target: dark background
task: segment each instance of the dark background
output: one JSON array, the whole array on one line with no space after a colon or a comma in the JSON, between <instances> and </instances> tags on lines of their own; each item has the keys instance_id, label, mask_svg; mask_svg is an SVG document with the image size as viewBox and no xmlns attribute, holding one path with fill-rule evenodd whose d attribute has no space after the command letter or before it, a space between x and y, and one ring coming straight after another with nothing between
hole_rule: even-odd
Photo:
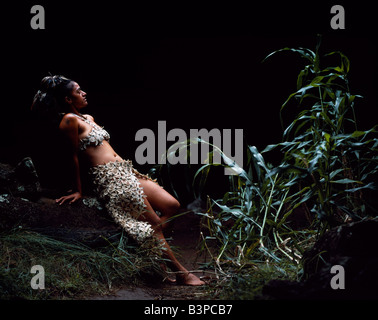
<instances>
[{"instance_id":1,"label":"dark background","mask_svg":"<svg viewBox=\"0 0 378 320\"><path fill-rule=\"evenodd\" d=\"M93 115L97 123L103 125L110 132L112 147L123 157L134 161L134 151L141 142L134 141L138 129L149 128L156 132L158 119L167 121L167 129L182 128L189 134L189 128L244 129L245 144L257 146L260 150L268 144L279 142L282 134L279 118L279 107L296 88L296 77L306 62L293 53L282 53L262 63L263 58L273 51L285 47L304 47L315 50L317 34L322 34L321 54L340 50L351 60L350 85L352 94L359 94L365 97L357 102L356 109L361 129L367 129L376 124L377 46L374 8L359 2L353 4L314 2L293 3L255 2L246 5L242 2L211 3L195 2L126 2L25 2L6 5L2 14L2 61L1 134L0 161L15 164L27 155L32 157L44 185L65 188L68 178L65 168L65 152L59 139L49 130L33 118L29 111L33 96L38 89L40 80L49 73L64 75L78 82L88 95L89 106L84 112ZM333 4L343 4L346 12L346 30L332 30L330 10ZM46 30L32 30L30 9L35 4L44 5ZM133 163L139 170L146 172L150 167Z\"/></svg>"}]
</instances>

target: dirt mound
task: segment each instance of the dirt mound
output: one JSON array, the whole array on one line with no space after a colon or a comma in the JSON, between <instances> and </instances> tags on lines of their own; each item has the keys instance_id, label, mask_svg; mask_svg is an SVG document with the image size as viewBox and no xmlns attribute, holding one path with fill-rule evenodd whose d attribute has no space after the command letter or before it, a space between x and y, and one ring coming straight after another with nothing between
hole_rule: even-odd
<instances>
[{"instance_id":1,"label":"dirt mound","mask_svg":"<svg viewBox=\"0 0 378 320\"><path fill-rule=\"evenodd\" d=\"M44 190L40 185L31 158L26 158L15 167L5 164L0 164L0 233L20 228L35 231L39 233L64 242L81 243L93 248L109 245L109 241L118 242L122 229L117 225L95 197L85 197L72 204L65 203L61 206L57 205L54 199L62 195L56 190ZM205 262L208 257L199 254L198 245L200 240L200 217L192 212L198 210L198 203L194 203L189 209L183 208L180 215L172 221L174 227L167 239L182 264L189 270L195 272L200 276L204 275L203 271L198 271L200 262ZM157 283L155 279L150 286L126 287L109 296L95 296L88 299L145 300L143 299L199 299L206 294L203 288L189 288L185 286L172 285ZM145 283L149 283L147 278Z\"/></svg>"}]
</instances>

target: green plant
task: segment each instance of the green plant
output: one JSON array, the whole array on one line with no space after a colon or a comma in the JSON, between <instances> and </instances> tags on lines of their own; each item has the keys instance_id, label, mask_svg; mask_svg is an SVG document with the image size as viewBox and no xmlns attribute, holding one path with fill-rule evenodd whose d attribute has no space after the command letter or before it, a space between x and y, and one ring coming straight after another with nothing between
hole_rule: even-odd
<instances>
[{"instance_id":1,"label":"green plant","mask_svg":"<svg viewBox=\"0 0 378 320\"><path fill-rule=\"evenodd\" d=\"M201 214L205 217L210 234L205 240L216 239L220 245L218 254L214 260L219 268L220 262L231 263L241 269L255 259L263 261L267 259L277 262L281 262L281 255L293 261L298 261L301 252L296 249L289 248L289 240L303 241L301 234L293 232L289 225L285 223L287 217L292 211L286 213L284 204L288 201L289 190L285 185L283 179L278 173L272 174L274 168L266 162L255 146L247 146L247 163L244 169L235 164L224 154L220 151L226 164L238 173L230 177L230 190L225 193L223 198L216 200L212 199L207 212ZM208 170L213 164L208 164L198 170L195 177L202 174L204 170Z\"/></svg>"},{"instance_id":2,"label":"green plant","mask_svg":"<svg viewBox=\"0 0 378 320\"><path fill-rule=\"evenodd\" d=\"M288 259L295 263L299 262L303 252L314 240L314 235L323 233L331 227L352 219L357 220L377 213L369 203L370 197L363 194L367 191L375 190L374 184L378 168L376 127L366 131L358 130L354 109L354 102L359 96L351 94L347 77L350 67L349 59L342 52L332 52L321 57L325 59L339 57L339 65L333 66L321 67L320 37L315 52L305 48L285 48L268 55L266 59L279 52L288 51L299 53L308 63L300 72L297 79L297 90L289 96L281 108L281 122L283 110L296 99L299 112L288 126L284 129L282 142L267 146L260 154L254 146L247 146L247 165L241 169L221 152L225 165L230 166L238 174L230 177L230 186L223 199L213 200L208 212L204 213L210 233L207 239L216 239L220 250L214 257L216 266L221 270L222 263L232 264L239 270L253 261L267 259L276 264ZM300 207L309 213L309 223L306 229L296 230L291 227L289 216ZM266 163L263 155L274 149L279 149L283 157L276 167ZM205 182L209 169L214 165L209 162L198 170L195 176L201 175L200 184Z\"/></svg>"},{"instance_id":3,"label":"green plant","mask_svg":"<svg viewBox=\"0 0 378 320\"><path fill-rule=\"evenodd\" d=\"M323 57L339 56L340 62L338 66L329 66L321 69L321 57L319 53L320 37L315 52L304 48L295 49L285 48L271 53L266 59L279 52L290 51L298 53L309 62L300 72L297 79L297 91L290 95L281 108L281 113L294 97L301 109L296 117L283 132L283 142L266 147L263 153L279 147L284 154L282 162L271 174L278 174L284 177L286 187L295 187L297 193L291 194L291 202L296 204L303 203L316 215L316 221L321 232L348 219L360 219L373 211L363 194L364 189L374 189L374 181L378 168L377 156L378 144L376 127L365 131L358 130L354 107L355 100L362 97L350 93L347 75L350 68L350 61L342 52L330 52Z\"/></svg>"}]
</instances>

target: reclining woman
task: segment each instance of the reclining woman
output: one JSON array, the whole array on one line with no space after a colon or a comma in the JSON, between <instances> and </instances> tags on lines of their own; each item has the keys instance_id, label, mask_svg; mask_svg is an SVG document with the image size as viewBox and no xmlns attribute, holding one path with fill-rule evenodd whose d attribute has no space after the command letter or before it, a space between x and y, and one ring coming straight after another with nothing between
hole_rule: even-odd
<instances>
[{"instance_id":1,"label":"reclining woman","mask_svg":"<svg viewBox=\"0 0 378 320\"><path fill-rule=\"evenodd\" d=\"M121 225L128 235L140 243L153 239L157 240L163 247L163 254L167 260L168 265L176 274L176 280L178 284L198 286L205 283L179 263L165 239L163 233L167 220L177 212L180 205L177 200L150 178L134 169L131 161L122 159L113 149L109 143L110 136L104 129L96 124L92 116L80 114L81 110L88 105L87 95L76 82L61 76L47 76L42 79L40 87L33 100L32 110L62 115L59 126L60 131L66 136L70 143L74 171L76 190L72 193L55 200L60 205L66 202L73 203L82 198L82 190L80 168L89 167L89 174L95 187L96 194L105 204L107 210L117 223ZM155 209L162 213L160 217L156 214Z\"/></svg>"}]
</instances>

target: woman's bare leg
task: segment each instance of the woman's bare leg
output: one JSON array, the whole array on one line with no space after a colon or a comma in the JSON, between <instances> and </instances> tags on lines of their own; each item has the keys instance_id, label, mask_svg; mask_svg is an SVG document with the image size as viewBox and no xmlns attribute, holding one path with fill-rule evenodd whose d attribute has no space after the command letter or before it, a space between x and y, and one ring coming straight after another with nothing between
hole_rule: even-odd
<instances>
[{"instance_id":1,"label":"woman's bare leg","mask_svg":"<svg viewBox=\"0 0 378 320\"><path fill-rule=\"evenodd\" d=\"M139 180L141 186L142 186L149 202L153 208L161 213L161 225L164 231L169 223L171 218L176 214L177 214L180 208L180 203L170 194L165 190L155 183L149 180L143 179Z\"/></svg>"},{"instance_id":2,"label":"woman's bare leg","mask_svg":"<svg viewBox=\"0 0 378 320\"><path fill-rule=\"evenodd\" d=\"M165 248L164 253L168 261L168 265L175 273L177 271L176 278L179 283L189 285L202 285L205 283L190 272L178 261L174 255L163 234L163 223L164 219L167 219L177 212L179 205L178 201L172 197L169 193L151 181L142 179L140 181L147 198L145 198L146 210L139 219L141 219L150 223L155 232L155 236L161 241ZM157 215L152 206L152 202L158 211L162 212L162 219Z\"/></svg>"}]
</instances>

